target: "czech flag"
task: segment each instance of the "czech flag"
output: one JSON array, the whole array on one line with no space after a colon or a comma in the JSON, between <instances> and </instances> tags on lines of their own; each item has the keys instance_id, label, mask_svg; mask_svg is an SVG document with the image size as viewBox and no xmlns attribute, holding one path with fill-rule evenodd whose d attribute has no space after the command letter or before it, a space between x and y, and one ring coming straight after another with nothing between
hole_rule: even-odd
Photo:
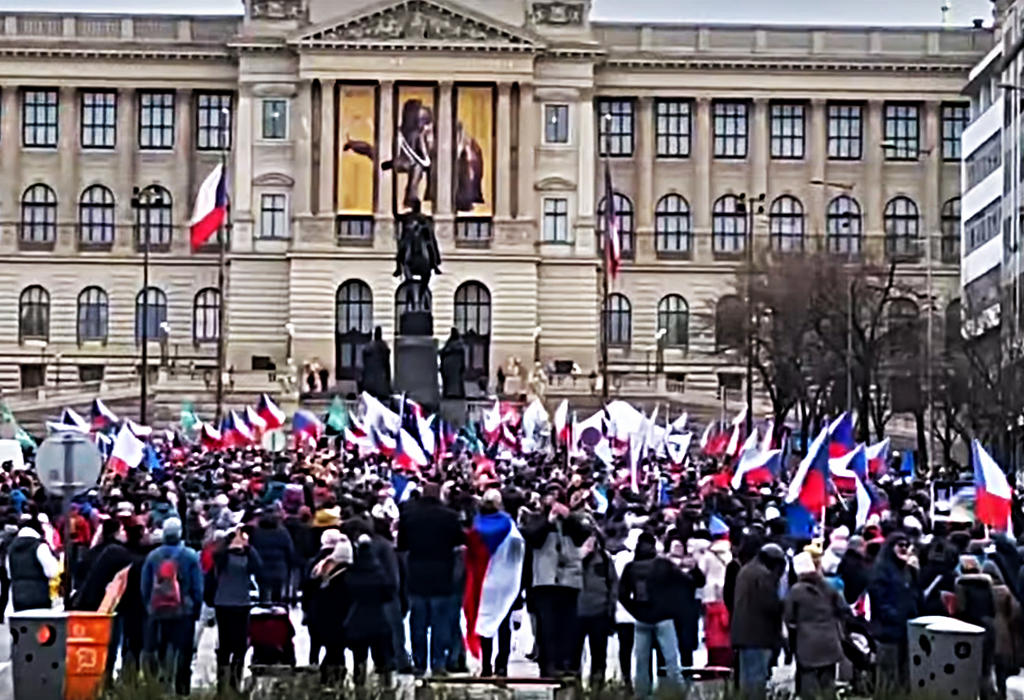
<instances>
[{"instance_id":1,"label":"czech flag","mask_svg":"<svg viewBox=\"0 0 1024 700\"><path fill-rule=\"evenodd\" d=\"M222 442L225 447L239 447L251 444L254 440L252 432L248 426L235 411L231 410L222 421L221 428Z\"/></svg>"},{"instance_id":2,"label":"czech flag","mask_svg":"<svg viewBox=\"0 0 1024 700\"><path fill-rule=\"evenodd\" d=\"M502 421L500 402L497 399L492 409L484 410L482 418L482 428L484 436L488 443L493 443L500 437Z\"/></svg>"},{"instance_id":3,"label":"czech flag","mask_svg":"<svg viewBox=\"0 0 1024 700\"><path fill-rule=\"evenodd\" d=\"M491 514L478 514L474 519L472 529L467 533L466 562L466 581L463 604L466 621L466 648L476 657L480 656L480 638L492 638L497 634L498 628L513 606L520 592L522 571L525 552L525 542L514 522L507 513L501 511Z\"/></svg>"},{"instance_id":4,"label":"czech flag","mask_svg":"<svg viewBox=\"0 0 1024 700\"><path fill-rule=\"evenodd\" d=\"M868 463L868 467L869 473L873 476L879 475L885 472L889 458L890 442L890 438L886 438L880 442L869 446L865 450Z\"/></svg>"},{"instance_id":5,"label":"czech flag","mask_svg":"<svg viewBox=\"0 0 1024 700\"><path fill-rule=\"evenodd\" d=\"M979 521L995 529L1003 531L1009 530L1011 505L1013 493L1003 470L986 451L976 439L971 444L976 492L976 515Z\"/></svg>"},{"instance_id":6,"label":"czech flag","mask_svg":"<svg viewBox=\"0 0 1024 700\"><path fill-rule=\"evenodd\" d=\"M675 467L682 467L688 456L689 448L692 441L693 433L686 433L682 435L669 435L666 439L665 446L670 460Z\"/></svg>"},{"instance_id":7,"label":"czech flag","mask_svg":"<svg viewBox=\"0 0 1024 700\"><path fill-rule=\"evenodd\" d=\"M266 423L266 430L273 430L282 427L285 421L285 414L273 401L266 393L263 392L256 410L257 415Z\"/></svg>"},{"instance_id":8,"label":"czech flag","mask_svg":"<svg viewBox=\"0 0 1024 700\"><path fill-rule=\"evenodd\" d=\"M810 446L807 454L802 460L790 485L787 501L787 517L790 521L791 533L796 528L795 534L806 534L807 524L820 517L820 513L828 504L827 483L829 468L828 446L829 428L825 426Z\"/></svg>"},{"instance_id":9,"label":"czech flag","mask_svg":"<svg viewBox=\"0 0 1024 700\"><path fill-rule=\"evenodd\" d=\"M71 408L65 408L62 412L59 423L68 426L73 426L77 431L85 433L90 432L90 424L79 414Z\"/></svg>"},{"instance_id":10,"label":"czech flag","mask_svg":"<svg viewBox=\"0 0 1024 700\"><path fill-rule=\"evenodd\" d=\"M829 457L840 457L852 451L856 445L854 438L854 428L852 416L847 412L843 412L829 427Z\"/></svg>"},{"instance_id":11,"label":"czech flag","mask_svg":"<svg viewBox=\"0 0 1024 700\"><path fill-rule=\"evenodd\" d=\"M267 425L266 421L260 417L256 411L247 405L242 418L252 433L255 440L259 440L263 433L266 429Z\"/></svg>"},{"instance_id":12,"label":"czech flag","mask_svg":"<svg viewBox=\"0 0 1024 700\"><path fill-rule=\"evenodd\" d=\"M554 417L554 421L555 437L558 442L564 445L568 444L570 436L570 427L568 423L568 399L563 399L556 410Z\"/></svg>"},{"instance_id":13,"label":"czech flag","mask_svg":"<svg viewBox=\"0 0 1024 700\"><path fill-rule=\"evenodd\" d=\"M394 456L397 450L397 439L385 430L376 426L371 425L369 429L369 437L376 451L380 454L389 458Z\"/></svg>"},{"instance_id":14,"label":"czech flag","mask_svg":"<svg viewBox=\"0 0 1024 700\"><path fill-rule=\"evenodd\" d=\"M400 430L394 459L396 466L407 471L415 471L421 468L428 466L429 461L419 443L404 428Z\"/></svg>"},{"instance_id":15,"label":"czech flag","mask_svg":"<svg viewBox=\"0 0 1024 700\"><path fill-rule=\"evenodd\" d=\"M90 410L91 424L93 430L100 431L106 430L119 422L118 417L98 398L93 400Z\"/></svg>"},{"instance_id":16,"label":"czech flag","mask_svg":"<svg viewBox=\"0 0 1024 700\"><path fill-rule=\"evenodd\" d=\"M122 426L115 438L107 465L107 469L119 476L125 477L131 469L138 467L143 460L145 444L134 435L126 426Z\"/></svg>"},{"instance_id":17,"label":"czech flag","mask_svg":"<svg viewBox=\"0 0 1024 700\"><path fill-rule=\"evenodd\" d=\"M191 222L191 247L194 252L203 246L221 226L226 218L228 206L228 190L227 177L223 164L218 164L202 183L197 194Z\"/></svg>"},{"instance_id":18,"label":"czech flag","mask_svg":"<svg viewBox=\"0 0 1024 700\"><path fill-rule=\"evenodd\" d=\"M744 451L741 455L731 482L732 489L738 490L745 479L748 485L759 485L772 483L777 479L781 469L781 457L782 453L781 449L765 450L754 448Z\"/></svg>"},{"instance_id":19,"label":"czech flag","mask_svg":"<svg viewBox=\"0 0 1024 700\"><path fill-rule=\"evenodd\" d=\"M669 429L669 433L680 433L684 431L688 422L688 413L684 411L677 419L670 424Z\"/></svg>"},{"instance_id":20,"label":"czech flag","mask_svg":"<svg viewBox=\"0 0 1024 700\"><path fill-rule=\"evenodd\" d=\"M323 425L319 418L313 413L304 409L300 409L295 412L292 419L292 431L297 443L302 439L310 440L314 442L318 441L323 433Z\"/></svg>"},{"instance_id":21,"label":"czech flag","mask_svg":"<svg viewBox=\"0 0 1024 700\"><path fill-rule=\"evenodd\" d=\"M209 424L204 422L200 428L200 443L203 448L210 451L222 449L223 445L222 435L219 430Z\"/></svg>"}]
</instances>

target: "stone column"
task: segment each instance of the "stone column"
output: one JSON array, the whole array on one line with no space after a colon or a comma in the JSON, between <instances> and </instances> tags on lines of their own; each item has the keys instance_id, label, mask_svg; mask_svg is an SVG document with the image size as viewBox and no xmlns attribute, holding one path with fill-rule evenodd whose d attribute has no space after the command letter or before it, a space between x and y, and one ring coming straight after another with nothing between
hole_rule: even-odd
<instances>
[{"instance_id":1,"label":"stone column","mask_svg":"<svg viewBox=\"0 0 1024 700\"><path fill-rule=\"evenodd\" d=\"M884 235L883 216L885 203L883 188L884 151L881 146L884 139L883 125L882 102L877 100L870 100L866 108L863 151L865 165L864 176L865 186L863 195L859 198L864 218L865 248L881 251L884 246Z\"/></svg>"},{"instance_id":2,"label":"stone column","mask_svg":"<svg viewBox=\"0 0 1024 700\"><path fill-rule=\"evenodd\" d=\"M518 207L517 216L521 219L531 219L536 217L535 204L535 149L539 142L537 128L539 120L534 99L533 84L520 83L520 97L518 125L519 129L519 140Z\"/></svg>"},{"instance_id":3,"label":"stone column","mask_svg":"<svg viewBox=\"0 0 1024 700\"><path fill-rule=\"evenodd\" d=\"M922 151L929 150L928 154L921 154L924 159L924 186L921 193L921 237L928 249L922 249L921 256L923 262L928 260L930 256L933 263L940 262L941 252L936 242L936 237L940 227L941 199L940 187L941 183L940 177L942 165L942 148L940 123L941 103L937 101L928 101L923 105L921 118L924 126L919 146Z\"/></svg>"},{"instance_id":4,"label":"stone column","mask_svg":"<svg viewBox=\"0 0 1024 700\"><path fill-rule=\"evenodd\" d=\"M377 142L377 187L375 212L378 219L391 218L393 214L394 176L394 170L383 171L379 165L392 159L395 138L394 133L394 81L387 80L380 83L378 92L379 108L379 114L376 138Z\"/></svg>"},{"instance_id":5,"label":"stone column","mask_svg":"<svg viewBox=\"0 0 1024 700\"><path fill-rule=\"evenodd\" d=\"M453 196L452 192L453 178L453 160L454 156L453 131L454 112L453 107L453 81L441 81L439 88L439 95L437 117L436 191L437 195L434 205L434 213L442 217L451 217L453 212Z\"/></svg>"},{"instance_id":6,"label":"stone column","mask_svg":"<svg viewBox=\"0 0 1024 700\"><path fill-rule=\"evenodd\" d=\"M295 101L292 128L295 157L295 184L292 194L292 210L294 216L311 216L310 185L309 181L311 170L312 142L311 81L304 80L299 83Z\"/></svg>"},{"instance_id":7,"label":"stone column","mask_svg":"<svg viewBox=\"0 0 1024 700\"><path fill-rule=\"evenodd\" d=\"M21 168L21 118L19 100L19 90L17 86L4 84L0 93L0 112L5 116L0 122L0 144L4 144L0 151L0 166L7 175L8 186L0 190L1 201L7 203L7 213L2 217L12 222L11 235L2 235L3 240L16 243L19 235L16 221L20 215L19 206L21 194L26 185ZM0 234L8 234L7 226L0 225Z\"/></svg>"},{"instance_id":8,"label":"stone column","mask_svg":"<svg viewBox=\"0 0 1024 700\"><path fill-rule=\"evenodd\" d=\"M175 92L175 133L174 166L180 177L184 176L186 190L189 194L185 197L179 196L173 197L176 205L173 217L175 222L187 222L191 213L187 211L192 194L197 191L196 172L196 135L193 129L193 107L194 93L189 89L182 89ZM188 232L183 227L181 234L175 238L188 239ZM181 240L181 250L186 250L188 246L187 240ZM136 183L142 188L150 183ZM173 245L178 248L177 242Z\"/></svg>"},{"instance_id":9,"label":"stone column","mask_svg":"<svg viewBox=\"0 0 1024 700\"><path fill-rule=\"evenodd\" d=\"M58 200L57 217L58 222L56 248L56 252L68 252L76 248L77 228L74 224L77 219L76 204L81 193L80 180L82 154L78 117L80 113L79 96L76 89L68 87L59 87L58 92L58 152L56 156L58 167L58 172L54 180L48 184L54 188Z\"/></svg>"},{"instance_id":10,"label":"stone column","mask_svg":"<svg viewBox=\"0 0 1024 700\"><path fill-rule=\"evenodd\" d=\"M495 215L497 219L511 219L511 190L513 186L511 175L511 103L510 96L511 84L502 82L498 87L498 94L496 124L496 131L497 135L495 152L496 156L495 166L494 189Z\"/></svg>"},{"instance_id":11,"label":"stone column","mask_svg":"<svg viewBox=\"0 0 1024 700\"><path fill-rule=\"evenodd\" d=\"M320 152L319 199L318 214L323 215L333 215L336 209L335 172L337 154L336 150L337 132L335 115L336 105L335 81L322 81L321 88L321 131L319 147Z\"/></svg>"},{"instance_id":12,"label":"stone column","mask_svg":"<svg viewBox=\"0 0 1024 700\"><path fill-rule=\"evenodd\" d=\"M769 104L765 98L758 98L753 101L749 148L750 176L748 193L756 197L763 193L771 195L768 191L770 158ZM755 231L759 223L755 217Z\"/></svg>"},{"instance_id":13,"label":"stone column","mask_svg":"<svg viewBox=\"0 0 1024 700\"><path fill-rule=\"evenodd\" d=\"M252 220L252 157L254 126L254 112L260 103L253 98L249 87L243 86L239 91L237 123L233 153L234 169L232 181L234 215L235 220Z\"/></svg>"},{"instance_id":14,"label":"stone column","mask_svg":"<svg viewBox=\"0 0 1024 700\"><path fill-rule=\"evenodd\" d=\"M808 181L815 180L826 181L827 146L826 131L826 104L824 99L815 98L811 100L809 118L807 122L810 138L805 140L808 149L805 154L808 166ZM833 195L833 191L826 185L810 185L809 190L808 205L805 215L805 221L808 251L824 249L824 226L826 205Z\"/></svg>"},{"instance_id":15,"label":"stone column","mask_svg":"<svg viewBox=\"0 0 1024 700\"><path fill-rule=\"evenodd\" d=\"M581 90L577 105L579 142L578 155L578 173L577 230L579 234L576 239L577 251L581 253L592 253L596 250L594 236L589 234L594 230L595 194L595 183L597 167L597 160L594 107L592 90Z\"/></svg>"},{"instance_id":16,"label":"stone column","mask_svg":"<svg viewBox=\"0 0 1024 700\"><path fill-rule=\"evenodd\" d=\"M132 244L134 215L131 205L131 198L133 187L138 186L138 94L132 89L122 89L118 91L116 129L118 170L114 188L117 207L115 214L115 231L114 246L129 249Z\"/></svg>"},{"instance_id":17,"label":"stone column","mask_svg":"<svg viewBox=\"0 0 1024 700\"><path fill-rule=\"evenodd\" d=\"M695 166L695 187L691 204L693 213L694 239L694 259L710 260L712 254L711 233L712 211L714 196L711 186L712 176L712 143L713 137L711 113L711 100L707 97L699 97L696 102L696 112L695 127L692 135L693 155Z\"/></svg>"},{"instance_id":18,"label":"stone column","mask_svg":"<svg viewBox=\"0 0 1024 700\"><path fill-rule=\"evenodd\" d=\"M636 158L637 189L635 195L637 218L637 233L653 229L653 213L655 196L653 191L654 183L655 139L653 97L645 96L639 99L637 131L638 139Z\"/></svg>"}]
</instances>

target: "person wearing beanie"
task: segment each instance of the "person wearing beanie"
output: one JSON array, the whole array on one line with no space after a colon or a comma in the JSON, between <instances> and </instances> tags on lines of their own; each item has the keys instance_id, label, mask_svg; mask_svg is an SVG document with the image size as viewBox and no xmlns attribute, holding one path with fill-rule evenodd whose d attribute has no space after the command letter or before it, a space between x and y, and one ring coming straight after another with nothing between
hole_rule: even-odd
<instances>
[{"instance_id":1,"label":"person wearing beanie","mask_svg":"<svg viewBox=\"0 0 1024 700\"><path fill-rule=\"evenodd\" d=\"M801 698L810 699L834 696L836 666L843 656L841 644L841 629L842 619L848 608L840 594L825 582L818 570L812 554L805 551L793 557L792 568L798 579L785 598L783 620L789 632L790 649L797 661L797 686Z\"/></svg>"},{"instance_id":2,"label":"person wearing beanie","mask_svg":"<svg viewBox=\"0 0 1024 700\"><path fill-rule=\"evenodd\" d=\"M322 683L336 687L346 676L345 661L346 638L344 632L344 625L339 623L345 620L349 610L349 600L346 589L346 575L354 559L353 547L348 537L337 531L328 530L323 534L321 554L327 553L311 568L309 579L304 591L303 602L311 639L316 641L316 649L310 648L310 666L320 666ZM324 648L324 659L320 661L320 646Z\"/></svg>"},{"instance_id":3,"label":"person wearing beanie","mask_svg":"<svg viewBox=\"0 0 1024 700\"><path fill-rule=\"evenodd\" d=\"M197 553L182 543L182 522L176 517L169 517L163 521L162 536L163 544L152 551L143 564L140 580L141 593L148 615L144 638L143 663L151 673L165 679L178 695L188 695L191 687L191 665L194 627L203 603L203 578Z\"/></svg>"},{"instance_id":4,"label":"person wearing beanie","mask_svg":"<svg viewBox=\"0 0 1024 700\"><path fill-rule=\"evenodd\" d=\"M772 658L782 646L782 620L783 606L778 594L779 581L786 568L785 552L777 545L771 542L762 546L759 554L742 568L737 577L734 598L734 607L731 622L731 637L733 645L739 656L739 690L748 698L765 698L767 682L770 676Z\"/></svg>"},{"instance_id":5,"label":"person wearing beanie","mask_svg":"<svg viewBox=\"0 0 1024 700\"><path fill-rule=\"evenodd\" d=\"M59 574L59 563L49 546L43 538L43 528L39 520L29 517L22 517L20 528L8 548L6 565L11 583L11 601L14 612L32 609L47 609L51 607L49 582Z\"/></svg>"},{"instance_id":6,"label":"person wearing beanie","mask_svg":"<svg viewBox=\"0 0 1024 700\"><path fill-rule=\"evenodd\" d=\"M322 613L323 581L318 575L322 570L322 564L328 562L336 547L343 537L352 544L337 528L324 529L320 536L320 549L308 563L305 569L301 588L302 596L303 620L308 629L310 644L308 666L319 666L321 653L324 648L325 631L334 621L326 623Z\"/></svg>"},{"instance_id":7,"label":"person wearing beanie","mask_svg":"<svg viewBox=\"0 0 1024 700\"><path fill-rule=\"evenodd\" d=\"M248 628L251 603L249 588L250 579L254 577L259 581L262 575L263 563L258 553L250 546L248 536L244 529L238 528L221 543L214 555L214 566L207 579L213 583L212 590L206 590L206 601L214 607L218 632L217 662L218 668L218 692L222 692L226 686L237 692L241 682L244 661L248 648Z\"/></svg>"},{"instance_id":8,"label":"person wearing beanie","mask_svg":"<svg viewBox=\"0 0 1024 700\"><path fill-rule=\"evenodd\" d=\"M915 571L907 565L911 555L911 544L907 535L900 530L889 535L878 554L868 591L871 603L871 631L878 644L878 661L876 686L880 692L906 690L908 680L908 647L907 622L918 615L921 593Z\"/></svg>"}]
</instances>

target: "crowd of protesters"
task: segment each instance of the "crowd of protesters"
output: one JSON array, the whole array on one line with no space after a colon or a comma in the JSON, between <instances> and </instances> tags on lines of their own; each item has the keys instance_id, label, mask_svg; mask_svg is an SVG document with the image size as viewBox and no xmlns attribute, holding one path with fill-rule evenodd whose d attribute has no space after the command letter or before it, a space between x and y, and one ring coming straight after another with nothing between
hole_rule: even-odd
<instances>
[{"instance_id":1,"label":"crowd of protesters","mask_svg":"<svg viewBox=\"0 0 1024 700\"><path fill-rule=\"evenodd\" d=\"M218 683L238 687L251 646L272 647L260 662L318 665L323 684L366 683L370 668L386 682L392 673L439 676L469 672L463 618L466 534L479 516L503 513L516 524L526 546L520 589L493 638L481 639L482 658L471 666L482 676L508 676L512 636L528 616L535 643L527 656L542 677L575 676L592 687L619 680L639 697L650 697L654 684L684 684L699 648L706 651L707 665L728 670L746 697L764 697L774 667L795 662L797 692L803 697L826 697L869 665L870 682L907 687L907 621L921 614L950 614L985 628L983 684L986 697L1004 697L1007 677L1018 672L1024 656L1024 559L1014 540L969 522L932 521L929 491L923 482L884 476L878 484L888 498L888 509L857 529L852 512L837 500L828 510L823 535L810 540L789 534L782 485L735 490L707 477L723 468L717 461L694 453L683 468L651 453L638 489L586 452L567 457L561 449L477 456L456 444L449 455L416 474L399 474L389 458L348 450L334 438L323 438L317 447L271 454L254 447L213 451L159 444L160 468L135 468L74 499L65 547L62 504L43 490L31 470L0 473L0 511L4 520L0 606L17 610L50 607L63 577L73 609L96 610L115 574L128 568L128 579L114 622L108 671L157 673L180 694L189 694L197 637L216 622ZM301 606L310 657L295 659L286 617L268 636L252 632L257 610ZM850 630L860 630L877 653L854 659ZM607 663L610 638L617 637L618 671Z\"/></svg>"}]
</instances>

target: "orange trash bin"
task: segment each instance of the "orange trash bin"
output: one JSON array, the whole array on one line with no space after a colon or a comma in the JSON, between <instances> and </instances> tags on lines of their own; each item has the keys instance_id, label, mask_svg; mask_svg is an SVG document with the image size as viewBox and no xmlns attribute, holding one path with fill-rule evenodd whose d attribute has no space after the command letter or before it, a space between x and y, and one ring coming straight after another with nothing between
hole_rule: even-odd
<instances>
[{"instance_id":1,"label":"orange trash bin","mask_svg":"<svg viewBox=\"0 0 1024 700\"><path fill-rule=\"evenodd\" d=\"M65 690L65 700L93 700L99 696L103 685L111 633L111 625L114 615L105 613L73 611L68 614L67 632Z\"/></svg>"}]
</instances>

